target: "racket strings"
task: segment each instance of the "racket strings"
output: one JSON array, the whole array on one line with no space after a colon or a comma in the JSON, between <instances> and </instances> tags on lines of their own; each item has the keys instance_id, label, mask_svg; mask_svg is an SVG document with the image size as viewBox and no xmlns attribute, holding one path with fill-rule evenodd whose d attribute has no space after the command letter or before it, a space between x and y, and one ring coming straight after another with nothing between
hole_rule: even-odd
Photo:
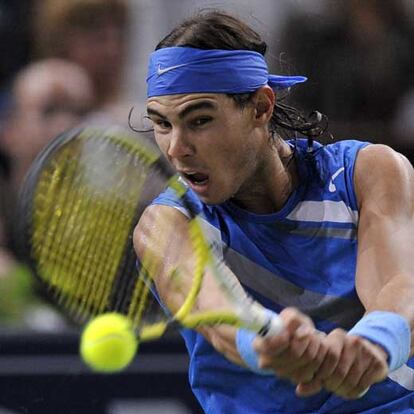
<instances>
[{"instance_id":1,"label":"racket strings","mask_svg":"<svg viewBox=\"0 0 414 414\"><path fill-rule=\"evenodd\" d=\"M34 231L32 236L34 248L40 257L50 257L54 252L52 244L56 237L57 231L56 219L61 216L62 194L57 185L61 177L66 175L66 169L56 169L51 174L49 170L44 173L39 181L38 190L35 194L34 205ZM47 183L50 180L53 184L48 186ZM67 196L63 192L63 197ZM43 190L45 186L46 192ZM43 265L43 261L39 263Z\"/></svg>"},{"instance_id":2,"label":"racket strings","mask_svg":"<svg viewBox=\"0 0 414 414\"><path fill-rule=\"evenodd\" d=\"M45 226L48 230L43 241L43 257L39 256L47 263L52 263L57 269L42 269L42 275L51 276L52 286L58 286L56 293L60 304L71 309L71 300L78 297L76 292L82 284L82 280L79 276L77 267L84 259L85 250L79 250L79 246L85 245L85 231L79 231L79 226L73 224L81 223L83 227L89 225L85 218L89 206L81 201L85 199L85 187L80 185L81 174L73 174L78 170L79 162L74 160L72 156L77 154L72 154L62 151L55 164L51 166L54 176L62 165L67 173L58 174L61 178L59 187L56 191L56 199L46 199L50 206L55 208L55 214L51 215L52 221ZM71 215L66 215L66 211L71 211ZM75 278L69 277L75 272ZM47 175L42 181L47 181ZM38 224L36 228L42 228Z\"/></svg>"},{"instance_id":3,"label":"racket strings","mask_svg":"<svg viewBox=\"0 0 414 414\"><path fill-rule=\"evenodd\" d=\"M139 327L143 318L144 311L146 307L147 302L152 283L149 277L149 274L145 266L141 266L138 278L138 281L135 286L131 300L131 303L128 311L128 315L133 322L133 326Z\"/></svg>"},{"instance_id":4,"label":"racket strings","mask_svg":"<svg viewBox=\"0 0 414 414\"><path fill-rule=\"evenodd\" d=\"M92 314L100 313L108 307L118 267L125 253L123 240L127 239L135 216L136 202L142 190L144 180L134 179L134 185L125 177L134 172L136 166L151 162L154 159L143 150L131 151L130 145L123 144L122 140L113 140L111 135L103 152L110 151L117 153L115 166L117 183L106 197L102 197L98 189L88 188L88 178L99 175L100 171L93 171L87 165L95 165L86 158L80 166L79 154L83 149L81 141L77 146L72 146L66 151L64 147L56 160L40 178L34 211L38 214L34 227L38 230L33 233L36 257L41 264L39 273L52 288L59 303L77 320L83 320ZM125 285L124 294L116 294L117 302L114 306L119 307L128 289L127 284L120 283L121 287ZM90 143L94 136L84 136L82 139ZM144 163L136 160L137 156L145 159ZM141 173L135 173L134 178L142 177ZM117 196L118 191L123 197Z\"/></svg>"},{"instance_id":5,"label":"racket strings","mask_svg":"<svg viewBox=\"0 0 414 414\"><path fill-rule=\"evenodd\" d=\"M144 341L150 340L161 337L166 330L169 320L169 318L163 310L160 303L156 303L158 305L155 309L155 303L154 296L157 296L155 284L151 276L159 273L160 269L160 264L159 260L155 260L151 252L146 251L142 259L137 282L133 291L130 306L128 312L128 316L139 338ZM154 295L150 295L151 291Z\"/></svg>"},{"instance_id":6,"label":"racket strings","mask_svg":"<svg viewBox=\"0 0 414 414\"><path fill-rule=\"evenodd\" d=\"M61 273L54 268L59 264L60 268L65 262L65 257L59 249L64 235L60 230L62 226L62 220L66 221L63 226L70 230L70 226L67 223L67 218L64 213L64 207L68 202L68 193L61 190L59 184L63 181L76 177L70 172L77 168L76 162L65 166L66 168L60 170L57 168L51 172L47 170L40 180L39 191L37 191L35 199L34 210L38 213L34 221L34 228L35 230L33 234L35 254L39 259L39 265L41 269L41 273L49 279L52 287L61 285L63 290L67 290L71 288L70 280L66 278L61 279ZM42 193L42 184L47 187L47 181L50 179L56 182L56 187L52 187L48 193ZM67 246L63 254L70 252L71 246Z\"/></svg>"},{"instance_id":7,"label":"racket strings","mask_svg":"<svg viewBox=\"0 0 414 414\"><path fill-rule=\"evenodd\" d=\"M100 256L97 251L97 249L91 250L90 246L94 246L94 236L99 233L94 231L105 213L99 207L99 201L96 207L92 202L94 194L88 194L87 190L83 183L84 178L88 171L84 171L79 177L79 181L68 186L68 194L71 194L72 188L76 189L73 193L72 200L76 207L71 206L67 207L75 212L71 217L75 223L81 224L81 228L70 223L65 227L64 223L61 229L70 230L66 235L67 239L61 246L68 246L68 239L76 251L70 253L70 254L62 252L64 256L77 258L68 263L67 273L77 275L73 280L78 282L72 287L74 293L66 297L66 306L70 313L77 311L77 318L83 317L89 304L96 302L90 299L86 294L93 292L98 299L102 296L100 279L95 276L100 270L101 265L106 263L99 260ZM96 304L98 312L102 305L99 301ZM72 299L79 299L79 304ZM91 280L92 282L91 286L87 286ZM80 268L79 264L84 264Z\"/></svg>"},{"instance_id":8,"label":"racket strings","mask_svg":"<svg viewBox=\"0 0 414 414\"><path fill-rule=\"evenodd\" d=\"M134 292L134 287L139 281L139 277L136 266L136 257L132 243L132 236L128 238L128 242L124 256L122 261L118 267L118 273L113 283L113 286L111 302L113 308L121 312L127 312L130 307L133 300L131 292ZM136 194L132 195L134 199L140 199L149 183L148 173L139 162L134 158L133 168L137 176L136 184L135 188ZM134 205L134 216L133 221L137 223L139 216L137 209Z\"/></svg>"},{"instance_id":9,"label":"racket strings","mask_svg":"<svg viewBox=\"0 0 414 414\"><path fill-rule=\"evenodd\" d=\"M90 266L84 268L83 272L91 277L92 283L79 289L88 293L85 297L85 305L97 305L93 310L94 313L100 313L108 307L113 284L116 276L119 262L124 252L124 246L123 241L128 237L128 233L130 226L130 221L122 222L124 212L115 203L112 205L113 211L100 208L102 206L97 206L97 211L95 215L97 221L96 226L102 229L102 232L107 231L111 226L112 242L109 246L106 239L98 230L98 237L90 243L95 249L89 252L90 256L100 259L98 264L93 271L93 277ZM117 216L118 227L112 224ZM85 309L90 313L93 309Z\"/></svg>"},{"instance_id":10,"label":"racket strings","mask_svg":"<svg viewBox=\"0 0 414 414\"><path fill-rule=\"evenodd\" d=\"M85 318L91 313L101 313L106 307L111 286L111 282L110 277L116 269L114 263L111 263L111 257L115 258L119 255L117 251L113 251L111 255L105 255L106 246L99 238L99 230L95 235L92 230L86 236L90 236L81 244L89 247L81 251L79 258L79 262L84 264L81 268L77 269L80 273L80 279L74 294L74 298L80 298L80 305L73 301L71 311L77 311L77 317ZM111 214L108 214L99 204L91 205L92 209L89 213L90 221L88 225L92 229L99 227L105 227L111 223ZM116 237L114 237L114 246L116 246ZM75 267L78 264L74 263Z\"/></svg>"},{"instance_id":11,"label":"racket strings","mask_svg":"<svg viewBox=\"0 0 414 414\"><path fill-rule=\"evenodd\" d=\"M113 196L122 195L122 200L120 200L126 220L123 227L124 231L129 231L132 227L133 221L136 221L136 200L141 200L149 183L147 179L148 173L148 169L153 166L148 164L155 159L139 148L139 151L132 151L132 148L121 141L115 141L111 144L115 146L117 167L121 172L120 177L117 178L119 188ZM115 227L114 231L116 236L110 245L121 246L122 258L118 264L116 260L112 262L117 264L118 272L109 272L113 276L108 282L112 292L107 305L113 310L126 312L130 306L131 296L136 279L135 254L131 254L132 243L130 237L122 231L118 231ZM142 307L144 307L148 291L138 288L143 302ZM115 215L113 218L114 222L120 222L120 217L117 210L114 209ZM128 240L127 246L123 245L120 241ZM104 309L98 309L97 313L101 312Z\"/></svg>"},{"instance_id":12,"label":"racket strings","mask_svg":"<svg viewBox=\"0 0 414 414\"><path fill-rule=\"evenodd\" d=\"M119 299L126 298L126 289L122 292L117 292L118 303L113 304L113 289L120 264L125 254L126 247L124 241L129 239L129 234L134 216L135 201L139 196L141 184L137 179L135 189L131 186L124 186L129 183L123 177L129 176L133 172L130 167L133 159L133 154L122 154L122 158L118 153L115 159L124 161L116 166L120 173L116 179L118 183L113 186L113 194L108 194L108 200L102 200L96 205L97 212L92 214L97 218L96 226L100 230L96 232L97 238L87 243L96 247L95 251L91 252L91 256L100 259L95 269L91 285L82 287L78 290L89 293L85 298L85 306L90 306L83 309L85 317L90 313L99 314L108 308L118 311L121 304ZM91 269L84 269L85 275L91 275ZM91 194L92 199L99 199L98 194ZM118 152L122 151L117 144L114 150ZM117 197L117 192L122 195L122 200ZM130 269L127 275L129 279L132 273ZM108 232L113 237L108 238Z\"/></svg>"},{"instance_id":13,"label":"racket strings","mask_svg":"<svg viewBox=\"0 0 414 414\"><path fill-rule=\"evenodd\" d=\"M36 179L32 212L36 217L31 235L35 241L32 253L36 263L40 263L37 273L50 289L57 303L76 322L83 322L103 312L116 311L128 315L142 340L158 338L166 331L167 327L176 325L178 320L185 325L186 318L190 316L190 323L199 324L198 319L192 315L202 283L205 270L209 262L208 248L204 241L197 221L190 220L189 230L194 248L194 277L190 285L184 288L181 305L175 315L166 312L163 304L158 297L153 278L160 272L164 257L156 259L148 253L138 272L132 240L132 231L144 207L165 188L170 172L160 160L159 153L140 143L116 134L101 130L95 133L88 130L68 139L54 148L50 157L43 160L42 174ZM170 233L161 236L164 251L169 248L168 242L176 229L169 223L165 223L164 229ZM166 268L173 285L182 276L181 269L175 269L173 264L170 269ZM174 189L181 198L186 189L180 183ZM208 320L217 319L220 315L205 314Z\"/></svg>"},{"instance_id":14,"label":"racket strings","mask_svg":"<svg viewBox=\"0 0 414 414\"><path fill-rule=\"evenodd\" d=\"M72 297L68 297L68 307L71 313L77 311L76 318L83 318L87 316L89 312L98 312L104 309L108 290L105 277L99 277L99 275L111 274L111 269L107 268L107 263L102 259L102 255L106 249L105 243L102 243L99 239L99 227L104 226L110 222L106 209L102 209L103 204L97 196L96 191L87 192L87 188L82 182L90 171L85 171L78 187L85 189L83 197L75 201L81 203L84 214L80 217L74 217L82 227L81 229L77 228L78 237L76 241L79 250L69 272L77 272L79 279L77 283ZM74 299L79 299L79 305Z\"/></svg>"}]
</instances>

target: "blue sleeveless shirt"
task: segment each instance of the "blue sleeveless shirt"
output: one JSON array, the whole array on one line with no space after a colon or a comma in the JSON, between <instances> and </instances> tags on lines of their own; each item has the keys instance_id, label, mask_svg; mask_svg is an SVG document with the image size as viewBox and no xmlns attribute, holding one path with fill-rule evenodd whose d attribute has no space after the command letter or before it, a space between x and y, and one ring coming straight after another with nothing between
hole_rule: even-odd
<instances>
[{"instance_id":1,"label":"blue sleeveless shirt","mask_svg":"<svg viewBox=\"0 0 414 414\"><path fill-rule=\"evenodd\" d=\"M280 211L274 214L258 215L239 208L229 201L220 205L204 205L190 189L189 196L203 217L212 245L218 250L250 295L269 309L279 312L285 307L294 306L311 317L318 329L328 332L337 327L348 330L362 317L364 310L355 292L355 276L357 248L358 207L353 184L354 165L359 150L369 143L349 140L326 145L314 144L314 155L310 158L306 152L306 140L296 140L295 152L301 183ZM241 414L264 413L274 414L335 413L414 413L414 359L390 374L383 382L373 385L365 396L357 400L345 400L324 391L312 397L300 398L295 395L295 387L291 383L273 376L258 375L230 362L220 354L197 332L190 330L181 330L190 356L189 379L192 389L207 414ZM182 210L183 206L171 191L167 190L154 200L154 204L168 205Z\"/></svg>"}]
</instances>

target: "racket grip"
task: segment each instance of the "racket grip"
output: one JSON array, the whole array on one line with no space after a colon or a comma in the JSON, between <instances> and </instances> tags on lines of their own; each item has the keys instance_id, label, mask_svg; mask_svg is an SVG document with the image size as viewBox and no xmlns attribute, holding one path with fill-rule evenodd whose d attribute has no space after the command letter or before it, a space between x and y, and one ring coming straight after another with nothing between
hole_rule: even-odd
<instances>
[{"instance_id":1,"label":"racket grip","mask_svg":"<svg viewBox=\"0 0 414 414\"><path fill-rule=\"evenodd\" d=\"M283 323L282 319L278 314L268 309L263 308L262 311L264 314L265 319L266 317L266 322L263 327L257 334L263 337L275 336L280 334L283 330Z\"/></svg>"},{"instance_id":2,"label":"racket grip","mask_svg":"<svg viewBox=\"0 0 414 414\"><path fill-rule=\"evenodd\" d=\"M266 331L262 334L259 332L260 335L264 337L275 336L279 334L283 331L284 327L283 326L283 322L280 316L276 313L267 309L265 311L268 318L268 322L266 327Z\"/></svg>"},{"instance_id":3,"label":"racket grip","mask_svg":"<svg viewBox=\"0 0 414 414\"><path fill-rule=\"evenodd\" d=\"M282 332L283 328L283 322L278 314L270 310L257 305L254 303L250 310L250 316L254 315L254 319L259 323L260 329L254 332L251 330L241 328L237 331L236 338L236 347L242 359L249 369L261 375L274 375L273 370L264 369L260 368L259 365L258 355L253 347L254 338L258 335L264 337L275 336Z\"/></svg>"},{"instance_id":4,"label":"racket grip","mask_svg":"<svg viewBox=\"0 0 414 414\"><path fill-rule=\"evenodd\" d=\"M278 314L271 310L263 307L256 302L252 302L249 311L249 315L250 322L255 324L256 326L255 332L260 336L263 337L275 336L281 333L283 329L283 322L281 318Z\"/></svg>"}]
</instances>

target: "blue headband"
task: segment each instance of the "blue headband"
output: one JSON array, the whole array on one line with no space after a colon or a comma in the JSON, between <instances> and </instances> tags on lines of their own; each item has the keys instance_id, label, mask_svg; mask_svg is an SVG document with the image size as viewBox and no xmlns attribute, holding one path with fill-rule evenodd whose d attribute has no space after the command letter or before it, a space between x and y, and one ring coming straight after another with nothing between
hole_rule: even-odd
<instances>
[{"instance_id":1,"label":"blue headband","mask_svg":"<svg viewBox=\"0 0 414 414\"><path fill-rule=\"evenodd\" d=\"M269 85L274 90L286 89L298 83L305 82L308 78L300 76L269 75L267 66L263 56L257 52L245 50L204 50L186 47L169 47L157 50L151 54L148 67L147 88L147 97L189 93L243 93L252 92L265 85Z\"/></svg>"}]
</instances>

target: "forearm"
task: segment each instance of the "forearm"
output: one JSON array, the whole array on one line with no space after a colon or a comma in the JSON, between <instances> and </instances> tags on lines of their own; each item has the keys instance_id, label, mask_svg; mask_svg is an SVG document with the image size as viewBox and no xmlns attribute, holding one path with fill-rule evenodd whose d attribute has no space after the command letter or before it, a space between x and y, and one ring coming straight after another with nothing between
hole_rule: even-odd
<instances>
[{"instance_id":1,"label":"forearm","mask_svg":"<svg viewBox=\"0 0 414 414\"><path fill-rule=\"evenodd\" d=\"M246 365L242 359L237 349L235 340L238 328L230 326L220 325L219 326L207 327L203 327L197 328L197 331L202 334L213 347L220 353L232 362L238 365L246 367Z\"/></svg>"},{"instance_id":2,"label":"forearm","mask_svg":"<svg viewBox=\"0 0 414 414\"><path fill-rule=\"evenodd\" d=\"M412 299L414 296L414 278L404 274L399 274L392 277L385 283L374 297L366 304L366 314L376 311L386 311L395 313L406 319L410 327L411 335L411 347L410 356L414 355L414 302Z\"/></svg>"},{"instance_id":3,"label":"forearm","mask_svg":"<svg viewBox=\"0 0 414 414\"><path fill-rule=\"evenodd\" d=\"M235 339L238 328L226 325L216 325L212 326L200 326L196 328L196 331L203 335L208 342L220 353L232 362L240 365L245 366L237 350ZM205 312L223 310L231 312L231 308L226 298L210 275L206 274L203 281L203 285L190 313L195 314ZM168 279L159 280L158 290L163 301L171 312L174 314L178 311L188 295L188 291L191 286L191 282L178 281L168 283Z\"/></svg>"},{"instance_id":4,"label":"forearm","mask_svg":"<svg viewBox=\"0 0 414 414\"><path fill-rule=\"evenodd\" d=\"M194 276L194 270L197 266L197 257L194 251L193 245L188 238L188 219L175 209L162 206L151 206L144 212L134 233L134 244L137 255L144 267L151 267L157 292L164 306L179 320L184 316L184 326L186 315L182 315L182 307L189 297L190 292L198 286ZM189 316L211 311L224 311L228 313L235 313L232 306L213 275L208 269L204 269L200 288L189 311ZM220 352L232 361L237 363L242 364L235 345L235 338L236 328L222 325L217 326L205 326L195 328ZM164 229L166 220L175 223L173 233L166 233Z\"/></svg>"},{"instance_id":5,"label":"forearm","mask_svg":"<svg viewBox=\"0 0 414 414\"><path fill-rule=\"evenodd\" d=\"M414 324L414 303L413 299L414 295L414 275L404 275L400 274L392 277L382 286L376 295L366 306L367 312L375 310L386 310L398 313L405 317L410 322L410 326Z\"/></svg>"},{"instance_id":6,"label":"forearm","mask_svg":"<svg viewBox=\"0 0 414 414\"><path fill-rule=\"evenodd\" d=\"M406 350L406 346L402 343L402 333L408 332L408 337L404 333L404 342L408 341L409 355L413 355L414 307L412 299L414 295L414 256L412 252L414 240L412 232L413 226L410 216L406 213L401 217L390 217L381 212L374 212L371 206L371 217L361 218L359 233L359 249L356 279L356 290L361 301L366 310L366 316L378 311L386 311L396 315L395 320L395 335L401 335L398 341ZM398 321L398 316L403 318L402 324L409 325L404 327ZM381 325L381 318L377 321Z\"/></svg>"}]
</instances>

